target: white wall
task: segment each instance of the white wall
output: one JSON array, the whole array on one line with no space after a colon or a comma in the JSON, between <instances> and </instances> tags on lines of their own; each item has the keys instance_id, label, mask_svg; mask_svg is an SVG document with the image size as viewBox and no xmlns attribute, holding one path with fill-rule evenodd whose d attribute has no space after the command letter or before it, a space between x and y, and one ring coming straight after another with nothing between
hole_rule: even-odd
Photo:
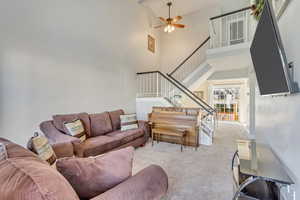
<instances>
[{"instance_id":1,"label":"white wall","mask_svg":"<svg viewBox=\"0 0 300 200\"><path fill-rule=\"evenodd\" d=\"M140 120L148 120L148 114L152 112L152 108L155 107L173 107L173 105L165 99L163 98L158 98L154 97L156 98L136 98L136 109L137 119Z\"/></svg>"},{"instance_id":2,"label":"white wall","mask_svg":"<svg viewBox=\"0 0 300 200\"><path fill-rule=\"evenodd\" d=\"M286 97L262 97L257 94L256 97L256 137L260 140L270 144L279 157L284 163L289 170L297 185L297 195L295 199L300 199L300 187L299 183L300 179L300 159L299 157L300 147L299 143L300 139L300 125L299 121L300 107L300 95L298 94ZM280 32L281 32L284 45L287 55L289 61L295 61L295 77L296 81L300 82L300 54L299 56L300 48L300 20L298 20L300 17L300 1L295 0L291 1L284 14L279 21Z\"/></svg>"},{"instance_id":3,"label":"white wall","mask_svg":"<svg viewBox=\"0 0 300 200\"><path fill-rule=\"evenodd\" d=\"M233 11L246 7L250 6L250 1L248 0L219 0L219 4L221 8L221 13L225 13Z\"/></svg>"},{"instance_id":4,"label":"white wall","mask_svg":"<svg viewBox=\"0 0 300 200\"><path fill-rule=\"evenodd\" d=\"M206 8L194 13L183 16L183 20L179 22L186 25L186 28L182 29L177 29L170 34L164 33L162 30L161 37L161 43L160 70L166 73L170 73L174 69L186 58L209 36L209 18L218 14L217 10L214 6L210 8Z\"/></svg>"},{"instance_id":5,"label":"white wall","mask_svg":"<svg viewBox=\"0 0 300 200\"><path fill-rule=\"evenodd\" d=\"M24 1L10 0L1 2L0 15L0 119L1 132L0 137L4 137L24 145L43 120L50 119L53 114L61 113L88 112L92 113L121 108L129 112L135 112L136 78L136 71L151 70L158 65L159 47L156 55L147 50L147 36L149 32L159 40L159 34L152 33L149 24L149 17L142 7L132 0L91 0L87 1L73 0L30 0Z\"/></svg>"}]
</instances>

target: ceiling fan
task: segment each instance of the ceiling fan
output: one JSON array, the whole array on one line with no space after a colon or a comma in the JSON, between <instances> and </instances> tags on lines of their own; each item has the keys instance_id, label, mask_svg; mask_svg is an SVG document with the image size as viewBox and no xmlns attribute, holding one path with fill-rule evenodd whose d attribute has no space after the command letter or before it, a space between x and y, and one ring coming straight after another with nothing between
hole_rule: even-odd
<instances>
[{"instance_id":1,"label":"ceiling fan","mask_svg":"<svg viewBox=\"0 0 300 200\"><path fill-rule=\"evenodd\" d=\"M169 17L166 19L162 17L159 17L159 19L165 24L154 27L157 28L165 27L164 30L164 32L170 33L174 31L176 27L177 28L185 28L185 25L181 24L177 24L177 22L181 20L183 18L180 16L176 16L175 18L171 18L171 10L172 2L168 2L167 5L169 8Z\"/></svg>"}]
</instances>

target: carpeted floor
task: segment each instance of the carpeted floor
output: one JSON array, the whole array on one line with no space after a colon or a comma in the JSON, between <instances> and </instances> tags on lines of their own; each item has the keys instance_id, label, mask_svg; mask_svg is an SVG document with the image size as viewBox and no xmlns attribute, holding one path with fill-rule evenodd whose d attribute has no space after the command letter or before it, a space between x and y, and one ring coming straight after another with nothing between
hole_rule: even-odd
<instances>
[{"instance_id":1,"label":"carpeted floor","mask_svg":"<svg viewBox=\"0 0 300 200\"><path fill-rule=\"evenodd\" d=\"M233 193L232 178L231 169L230 171L231 160L236 148L235 143L236 139L244 138L245 134L245 130L240 125L234 124L220 123L215 135L214 146L200 146L196 152L193 148L186 148L181 154L179 145L160 142L152 147L150 141L145 147L137 149L135 153L134 164L134 173L135 173L152 164L160 165L166 172L169 178L169 188L167 196L164 200L231 200Z\"/></svg>"}]
</instances>

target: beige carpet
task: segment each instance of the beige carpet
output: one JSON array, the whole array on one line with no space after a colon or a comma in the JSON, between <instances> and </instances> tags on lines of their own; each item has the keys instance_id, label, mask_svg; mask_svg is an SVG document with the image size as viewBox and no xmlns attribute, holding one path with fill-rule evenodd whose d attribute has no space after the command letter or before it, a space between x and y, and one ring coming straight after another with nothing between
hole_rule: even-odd
<instances>
[{"instance_id":1,"label":"beige carpet","mask_svg":"<svg viewBox=\"0 0 300 200\"><path fill-rule=\"evenodd\" d=\"M186 148L181 154L179 145L159 142L152 147L150 141L145 147L137 149L135 153L134 164L134 173L135 173L148 166L151 164L156 164L161 166L165 170L168 175L169 181L169 189L166 200L231 200L233 193L232 178L231 169L230 171L231 159L236 149L235 140L244 137L245 133L244 129L240 125L234 124L230 124L220 123L215 135L214 145L209 147L205 146L200 146L196 152L193 148Z\"/></svg>"}]
</instances>

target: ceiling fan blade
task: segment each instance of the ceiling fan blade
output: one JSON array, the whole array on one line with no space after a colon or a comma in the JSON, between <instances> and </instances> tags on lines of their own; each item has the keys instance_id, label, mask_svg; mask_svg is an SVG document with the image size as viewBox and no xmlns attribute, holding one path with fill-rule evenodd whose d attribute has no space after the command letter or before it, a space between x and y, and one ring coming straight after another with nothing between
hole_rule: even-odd
<instances>
[{"instance_id":1,"label":"ceiling fan blade","mask_svg":"<svg viewBox=\"0 0 300 200\"><path fill-rule=\"evenodd\" d=\"M153 27L157 29L165 26L166 25L159 25L157 26Z\"/></svg>"},{"instance_id":2,"label":"ceiling fan blade","mask_svg":"<svg viewBox=\"0 0 300 200\"><path fill-rule=\"evenodd\" d=\"M158 18L165 23L167 23L167 20L165 18L161 17Z\"/></svg>"},{"instance_id":3,"label":"ceiling fan blade","mask_svg":"<svg viewBox=\"0 0 300 200\"><path fill-rule=\"evenodd\" d=\"M182 18L182 16L177 16L171 21L174 23L175 23L181 20Z\"/></svg>"},{"instance_id":4,"label":"ceiling fan blade","mask_svg":"<svg viewBox=\"0 0 300 200\"><path fill-rule=\"evenodd\" d=\"M179 28L185 28L185 25L181 24L173 24L174 27Z\"/></svg>"}]
</instances>

